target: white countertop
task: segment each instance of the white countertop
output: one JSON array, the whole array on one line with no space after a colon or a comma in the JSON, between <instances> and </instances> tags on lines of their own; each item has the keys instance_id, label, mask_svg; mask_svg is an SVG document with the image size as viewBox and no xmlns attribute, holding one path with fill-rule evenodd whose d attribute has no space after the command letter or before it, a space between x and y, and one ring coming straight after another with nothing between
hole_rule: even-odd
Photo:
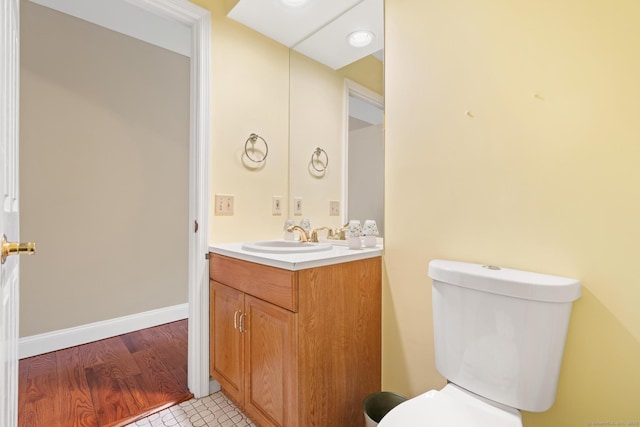
<instances>
[{"instance_id":1,"label":"white countertop","mask_svg":"<svg viewBox=\"0 0 640 427\"><path fill-rule=\"evenodd\" d=\"M250 251L242 249L243 242L234 243L210 244L209 251L213 253L256 263L285 269L293 271L341 263L382 256L382 245L379 245L374 248L350 249L346 246L340 245L333 245L332 249L326 251L292 254L284 254L262 253Z\"/></svg>"}]
</instances>

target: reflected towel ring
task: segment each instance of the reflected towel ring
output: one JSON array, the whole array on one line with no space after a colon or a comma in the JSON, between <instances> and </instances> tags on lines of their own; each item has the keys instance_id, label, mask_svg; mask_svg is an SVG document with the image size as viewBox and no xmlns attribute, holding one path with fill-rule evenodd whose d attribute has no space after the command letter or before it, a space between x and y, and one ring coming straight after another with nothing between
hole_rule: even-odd
<instances>
[{"instance_id":1,"label":"reflected towel ring","mask_svg":"<svg viewBox=\"0 0 640 427\"><path fill-rule=\"evenodd\" d=\"M268 145L264 138L254 133L252 133L246 141L244 148L245 154L249 160L255 163L260 163L266 160L268 153ZM249 154L248 146L250 141L254 145L258 139L262 140L265 146L265 151L264 155L261 159L257 160L251 157ZM252 147L251 150L255 152L255 147Z\"/></svg>"},{"instance_id":2,"label":"reflected towel ring","mask_svg":"<svg viewBox=\"0 0 640 427\"><path fill-rule=\"evenodd\" d=\"M328 161L328 156L325 150L318 147L317 147L311 157L311 167L318 172L323 172L327 169L329 160ZM324 164L320 159L320 156L324 153L325 160ZM322 167L320 168L316 167L316 163L317 163ZM315 156L315 160L314 162L314 158Z\"/></svg>"}]
</instances>

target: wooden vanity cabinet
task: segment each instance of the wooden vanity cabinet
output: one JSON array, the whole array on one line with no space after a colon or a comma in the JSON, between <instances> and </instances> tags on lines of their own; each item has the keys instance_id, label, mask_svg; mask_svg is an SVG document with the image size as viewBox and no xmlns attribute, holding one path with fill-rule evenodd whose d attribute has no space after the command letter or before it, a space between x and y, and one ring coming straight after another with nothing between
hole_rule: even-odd
<instances>
[{"instance_id":1,"label":"wooden vanity cabinet","mask_svg":"<svg viewBox=\"0 0 640 427\"><path fill-rule=\"evenodd\" d=\"M225 350L210 353L210 372L224 387L226 393L241 406L244 402L244 378L243 373L244 337L238 330L238 318L244 307L244 293L211 280L210 297L211 301L210 308L210 350L217 348Z\"/></svg>"},{"instance_id":2,"label":"wooden vanity cabinet","mask_svg":"<svg viewBox=\"0 0 640 427\"><path fill-rule=\"evenodd\" d=\"M210 254L211 306L210 373L221 385L224 392L257 424L263 427L341 427L364 426L362 403L367 395L380 390L381 370L381 261L379 257L295 271L266 266L216 254Z\"/></svg>"}]
</instances>

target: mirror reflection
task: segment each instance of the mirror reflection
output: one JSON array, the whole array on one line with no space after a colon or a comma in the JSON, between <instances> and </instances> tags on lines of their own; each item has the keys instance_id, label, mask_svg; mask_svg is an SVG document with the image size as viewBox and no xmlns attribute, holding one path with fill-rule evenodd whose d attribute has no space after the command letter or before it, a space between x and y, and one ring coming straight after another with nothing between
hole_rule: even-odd
<instances>
[{"instance_id":1,"label":"mirror reflection","mask_svg":"<svg viewBox=\"0 0 640 427\"><path fill-rule=\"evenodd\" d=\"M297 223L303 218L309 218L313 228L327 226L333 229L341 227L351 219L376 221L381 237L384 229L383 216L383 145L382 61L371 55L338 70L334 70L310 58L292 50L290 54L290 102L289 129L290 199L292 203L289 216ZM329 159L327 168L321 174L315 173L310 164L313 154L319 148L324 151ZM296 209L302 199L302 211Z\"/></svg>"},{"instance_id":2,"label":"mirror reflection","mask_svg":"<svg viewBox=\"0 0 640 427\"><path fill-rule=\"evenodd\" d=\"M378 231L380 236L384 236L384 141L383 122L384 114L382 97L351 84L349 89L348 106L348 131L346 143L347 147L347 155L345 172L346 176L345 211L348 218L370 219L376 221Z\"/></svg>"},{"instance_id":3,"label":"mirror reflection","mask_svg":"<svg viewBox=\"0 0 640 427\"><path fill-rule=\"evenodd\" d=\"M373 220L383 229L382 206L383 166L382 107L382 50L384 43L384 0L347 0L297 1L294 6L286 1L237 0L226 16L289 48L289 173L288 216L298 224L304 219L309 219L313 228L322 227L339 228L350 219Z\"/></svg>"}]
</instances>

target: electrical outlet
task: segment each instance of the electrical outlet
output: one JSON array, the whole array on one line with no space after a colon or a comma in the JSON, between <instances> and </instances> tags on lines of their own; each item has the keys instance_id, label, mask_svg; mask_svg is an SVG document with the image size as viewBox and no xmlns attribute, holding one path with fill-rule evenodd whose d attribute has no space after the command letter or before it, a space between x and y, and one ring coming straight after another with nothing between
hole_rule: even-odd
<instances>
[{"instance_id":1,"label":"electrical outlet","mask_svg":"<svg viewBox=\"0 0 640 427\"><path fill-rule=\"evenodd\" d=\"M272 215L282 215L282 211L283 197L281 196L273 196L272 199Z\"/></svg>"},{"instance_id":2,"label":"electrical outlet","mask_svg":"<svg viewBox=\"0 0 640 427\"><path fill-rule=\"evenodd\" d=\"M295 198L294 199L294 215L302 215L302 197L297 197Z\"/></svg>"},{"instance_id":3,"label":"electrical outlet","mask_svg":"<svg viewBox=\"0 0 640 427\"><path fill-rule=\"evenodd\" d=\"M329 207L330 207L329 211L329 215L332 216L339 216L340 214L340 201L336 200L332 200L330 201L329 202Z\"/></svg>"},{"instance_id":4,"label":"electrical outlet","mask_svg":"<svg viewBox=\"0 0 640 427\"><path fill-rule=\"evenodd\" d=\"M215 215L228 216L233 215L234 211L234 195L215 194Z\"/></svg>"}]
</instances>

